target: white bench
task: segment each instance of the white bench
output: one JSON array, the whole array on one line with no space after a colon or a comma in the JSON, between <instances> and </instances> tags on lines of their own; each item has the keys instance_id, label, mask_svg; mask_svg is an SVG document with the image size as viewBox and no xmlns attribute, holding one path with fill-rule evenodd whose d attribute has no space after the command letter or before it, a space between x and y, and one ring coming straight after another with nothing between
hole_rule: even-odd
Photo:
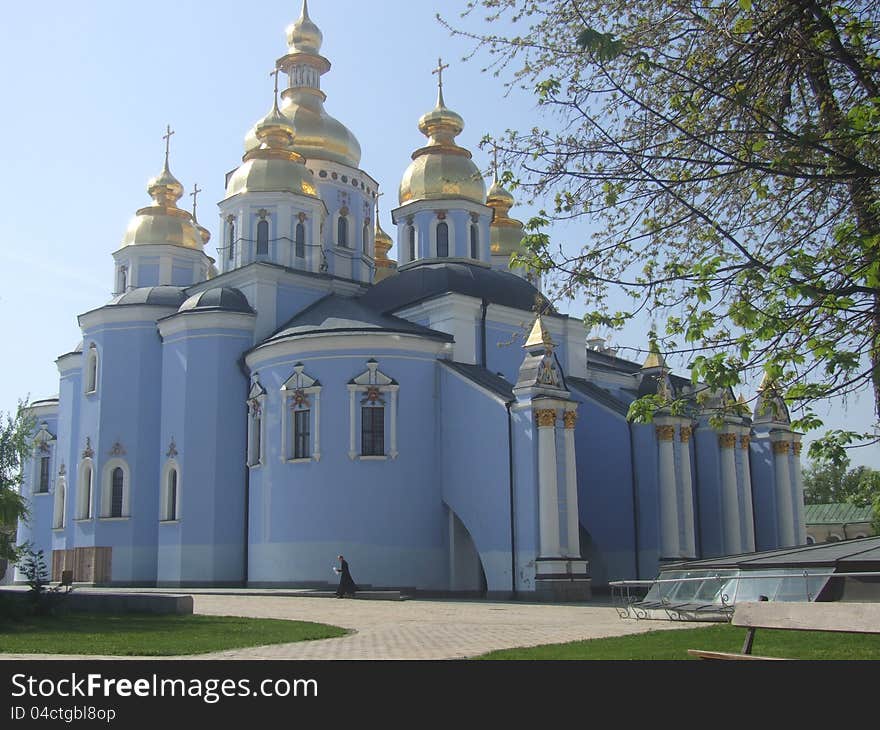
<instances>
[{"instance_id":1,"label":"white bench","mask_svg":"<svg viewBox=\"0 0 880 730\"><path fill-rule=\"evenodd\" d=\"M738 660L778 660L782 657L755 656L751 652L755 633L758 628L806 631L822 631L869 634L880 634L880 603L816 602L746 602L735 604L731 625L746 628L747 632L742 650L738 653L690 649L687 654L703 659Z\"/></svg>"}]
</instances>

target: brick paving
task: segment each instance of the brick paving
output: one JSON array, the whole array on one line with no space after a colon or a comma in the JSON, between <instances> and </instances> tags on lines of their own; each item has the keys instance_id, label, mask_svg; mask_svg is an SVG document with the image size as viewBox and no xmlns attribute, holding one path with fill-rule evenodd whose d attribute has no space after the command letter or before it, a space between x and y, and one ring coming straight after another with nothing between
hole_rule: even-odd
<instances>
[{"instance_id":1,"label":"brick paving","mask_svg":"<svg viewBox=\"0 0 880 730\"><path fill-rule=\"evenodd\" d=\"M476 656L493 650L639 633L654 630L678 630L696 627L702 624L665 621L638 621L620 618L615 608L606 603L556 604L447 600L374 601L265 594L254 595L202 592L194 594L194 613L303 620L331 624L349 629L353 633L339 638L229 650L193 656L192 659L389 659L458 659ZM114 657L0 654L0 659L97 659Z\"/></svg>"}]
</instances>

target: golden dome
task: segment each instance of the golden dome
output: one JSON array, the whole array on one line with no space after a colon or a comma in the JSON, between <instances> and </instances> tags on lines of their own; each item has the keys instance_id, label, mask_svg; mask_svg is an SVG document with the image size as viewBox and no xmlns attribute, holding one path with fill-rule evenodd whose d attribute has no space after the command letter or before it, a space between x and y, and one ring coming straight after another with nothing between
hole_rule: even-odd
<instances>
[{"instance_id":1,"label":"golden dome","mask_svg":"<svg viewBox=\"0 0 880 730\"><path fill-rule=\"evenodd\" d=\"M289 53L303 53L315 55L319 54L323 38L321 31L311 20L308 15L307 0L303 0L301 15L299 19L287 28L286 32L289 49Z\"/></svg>"},{"instance_id":2,"label":"golden dome","mask_svg":"<svg viewBox=\"0 0 880 730\"><path fill-rule=\"evenodd\" d=\"M432 111L422 116L419 122L419 129L428 139L428 145L413 152L412 162L404 173L399 190L399 201L401 205L412 201L444 199L465 199L484 204L486 197L485 184L480 170L472 160L471 152L455 144L455 137L463 131L464 123L462 117L445 106L441 87L436 106Z\"/></svg>"},{"instance_id":3,"label":"golden dome","mask_svg":"<svg viewBox=\"0 0 880 730\"><path fill-rule=\"evenodd\" d=\"M490 250L492 255L500 255L509 256L520 249L524 233L523 222L509 217L509 210L516 203L513 195L502 187L496 178L488 191L486 204L495 210L493 220L490 226Z\"/></svg>"},{"instance_id":4,"label":"golden dome","mask_svg":"<svg viewBox=\"0 0 880 730\"><path fill-rule=\"evenodd\" d=\"M230 177L226 191L226 198L245 192L286 192L313 197L318 195L310 171L305 166L302 156L296 152L292 146L295 132L290 120L278 110L277 100L271 111L255 127L255 134L259 145L246 153L243 158L243 163Z\"/></svg>"},{"instance_id":5,"label":"golden dome","mask_svg":"<svg viewBox=\"0 0 880 730\"><path fill-rule=\"evenodd\" d=\"M147 189L149 194L153 199L154 205L139 209L129 224L122 240L122 246L168 244L201 251L206 240L195 223L190 213L177 207L177 202L185 192L182 184L171 174L168 164L167 148L165 164L161 173L149 181Z\"/></svg>"}]
</instances>

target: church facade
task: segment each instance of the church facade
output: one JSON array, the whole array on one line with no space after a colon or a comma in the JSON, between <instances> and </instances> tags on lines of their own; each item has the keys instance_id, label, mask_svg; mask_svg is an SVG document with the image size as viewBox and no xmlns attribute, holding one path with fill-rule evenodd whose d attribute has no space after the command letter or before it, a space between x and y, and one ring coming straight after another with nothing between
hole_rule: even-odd
<instances>
[{"instance_id":1,"label":"church facade","mask_svg":"<svg viewBox=\"0 0 880 730\"><path fill-rule=\"evenodd\" d=\"M110 585L207 586L324 586L338 553L347 555L358 584L432 592L579 600L612 579L654 578L661 563L805 543L799 440L771 383L764 383L757 413L730 419L719 432L698 408L686 417L660 414L652 424L630 424L625 415L634 398L661 389L694 397L699 387L672 375L656 350L642 363L629 362L586 336L582 322L558 313L525 272L508 268L524 230L509 214L515 199L495 181L488 189L470 153L456 143L464 119L445 105L440 65L438 103L418 121L427 144L411 154L391 216L396 232L397 262L386 256L394 244L378 223L378 183L359 167L361 150L353 133L326 112L319 79L331 66L320 53L322 37L304 2L301 16L287 31L288 52L277 61L280 98L246 136L243 163L227 177L215 258L205 253L211 234L177 204L185 189L170 171L168 130L164 168L148 185L149 204L137 211L115 254L114 299L79 316L82 344L58 358L59 396L31 404L36 427L22 487L31 511L18 536L50 554L54 580L70 568L75 580Z\"/></svg>"}]
</instances>

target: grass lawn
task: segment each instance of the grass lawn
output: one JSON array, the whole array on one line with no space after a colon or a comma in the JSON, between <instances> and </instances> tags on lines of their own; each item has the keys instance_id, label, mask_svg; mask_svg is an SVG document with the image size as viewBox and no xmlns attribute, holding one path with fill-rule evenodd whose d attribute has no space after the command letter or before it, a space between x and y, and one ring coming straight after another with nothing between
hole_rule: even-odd
<instances>
[{"instance_id":1,"label":"grass lawn","mask_svg":"<svg viewBox=\"0 0 880 730\"><path fill-rule=\"evenodd\" d=\"M221 650L338 637L349 633L343 628L310 622L201 615L161 616L144 614L96 615L71 613L57 616L35 617L0 623L0 652L10 653L82 654L86 655L145 656L191 655Z\"/></svg>"},{"instance_id":2,"label":"grass lawn","mask_svg":"<svg viewBox=\"0 0 880 730\"><path fill-rule=\"evenodd\" d=\"M693 649L740 652L747 629L721 624L687 630L654 630L643 634L497 651L476 658L480 659L505 660L674 660L690 659L686 650ZM823 632L782 631L757 629L751 653L758 655L816 660L880 660L880 635L863 635Z\"/></svg>"}]
</instances>

